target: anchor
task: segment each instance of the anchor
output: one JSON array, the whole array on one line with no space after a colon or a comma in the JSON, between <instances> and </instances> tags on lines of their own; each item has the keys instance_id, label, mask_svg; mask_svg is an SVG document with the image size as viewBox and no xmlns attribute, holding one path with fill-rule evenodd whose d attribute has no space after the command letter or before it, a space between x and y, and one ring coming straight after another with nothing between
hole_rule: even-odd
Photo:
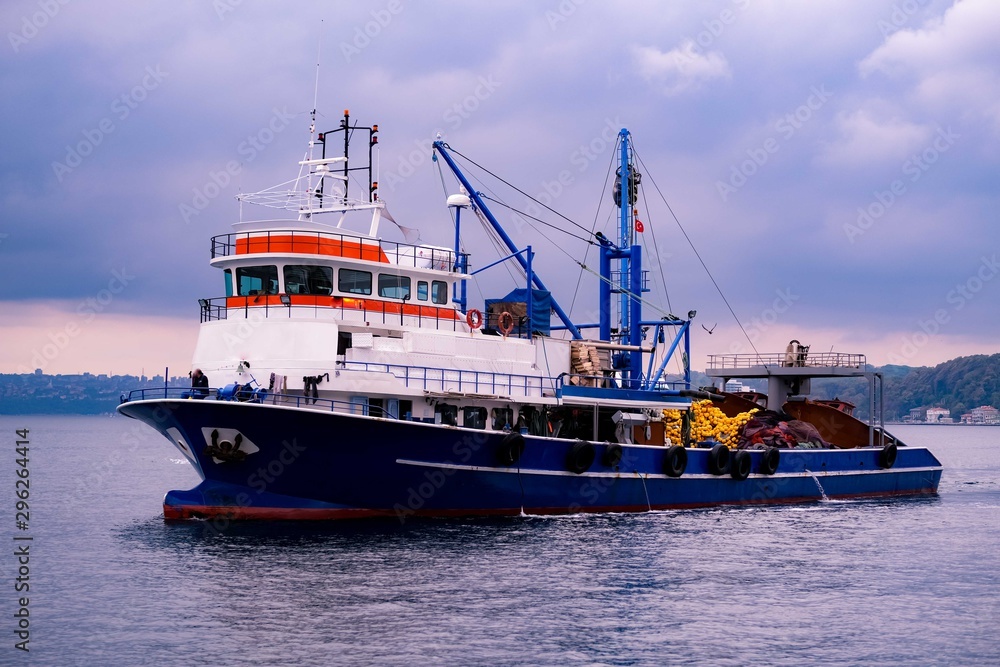
<instances>
[{"instance_id":1,"label":"anchor","mask_svg":"<svg viewBox=\"0 0 1000 667\"><path fill-rule=\"evenodd\" d=\"M248 453L240 449L243 439L242 434L237 433L233 441L225 440L220 441L218 429L212 431L211 436L212 443L206 446L203 453L206 456L212 457L221 462L242 462L246 457Z\"/></svg>"}]
</instances>

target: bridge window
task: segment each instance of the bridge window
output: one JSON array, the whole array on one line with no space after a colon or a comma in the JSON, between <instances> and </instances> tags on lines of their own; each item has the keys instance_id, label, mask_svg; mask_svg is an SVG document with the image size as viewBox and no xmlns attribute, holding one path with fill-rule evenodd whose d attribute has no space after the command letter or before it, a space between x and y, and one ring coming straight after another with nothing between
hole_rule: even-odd
<instances>
[{"instance_id":1,"label":"bridge window","mask_svg":"<svg viewBox=\"0 0 1000 667\"><path fill-rule=\"evenodd\" d=\"M428 287L428 283L425 281L417 281L417 299L420 301L427 301L429 296Z\"/></svg>"},{"instance_id":2,"label":"bridge window","mask_svg":"<svg viewBox=\"0 0 1000 667\"><path fill-rule=\"evenodd\" d=\"M442 281L433 281L431 293L432 302L436 304L447 304L448 300L448 286L446 282Z\"/></svg>"},{"instance_id":3,"label":"bridge window","mask_svg":"<svg viewBox=\"0 0 1000 667\"><path fill-rule=\"evenodd\" d=\"M356 396L350 396L350 405L351 403L350 412L352 414L359 414L367 416L369 415L369 398L366 396Z\"/></svg>"},{"instance_id":4,"label":"bridge window","mask_svg":"<svg viewBox=\"0 0 1000 667\"><path fill-rule=\"evenodd\" d=\"M456 405L440 403L435 406L435 423L438 423L446 425L457 426L458 407Z\"/></svg>"},{"instance_id":5,"label":"bridge window","mask_svg":"<svg viewBox=\"0 0 1000 667\"><path fill-rule=\"evenodd\" d=\"M226 296L229 297L233 296L233 277L231 269L224 269L225 282Z\"/></svg>"},{"instance_id":6,"label":"bridge window","mask_svg":"<svg viewBox=\"0 0 1000 667\"><path fill-rule=\"evenodd\" d=\"M513 410L510 408L493 408L492 413L492 426L493 430L498 431L504 430L505 427L509 428L513 428Z\"/></svg>"},{"instance_id":7,"label":"bridge window","mask_svg":"<svg viewBox=\"0 0 1000 667\"><path fill-rule=\"evenodd\" d=\"M485 429L487 420L487 410L483 407L463 407L463 424L466 428Z\"/></svg>"},{"instance_id":8,"label":"bridge window","mask_svg":"<svg viewBox=\"0 0 1000 667\"><path fill-rule=\"evenodd\" d=\"M332 291L332 267L308 265L285 265L283 271L285 286L285 292L289 294L330 295Z\"/></svg>"},{"instance_id":9,"label":"bridge window","mask_svg":"<svg viewBox=\"0 0 1000 667\"><path fill-rule=\"evenodd\" d=\"M278 294L278 279L277 268L274 264L269 266L241 267L236 267L236 274L239 296L251 296L261 294Z\"/></svg>"},{"instance_id":10,"label":"bridge window","mask_svg":"<svg viewBox=\"0 0 1000 667\"><path fill-rule=\"evenodd\" d=\"M379 296L384 297L398 299L408 299L410 295L411 281L410 277L384 274L380 274L378 280Z\"/></svg>"},{"instance_id":11,"label":"bridge window","mask_svg":"<svg viewBox=\"0 0 1000 667\"><path fill-rule=\"evenodd\" d=\"M372 273L343 268L338 271L338 287L339 291L347 293L370 295L372 292Z\"/></svg>"},{"instance_id":12,"label":"bridge window","mask_svg":"<svg viewBox=\"0 0 1000 667\"><path fill-rule=\"evenodd\" d=\"M372 413L376 416L381 416L393 419L412 420L412 401L393 398L388 398L383 401L380 399L377 404L383 407L383 413L379 415L376 411ZM371 404L375 405L375 399L372 399Z\"/></svg>"}]
</instances>

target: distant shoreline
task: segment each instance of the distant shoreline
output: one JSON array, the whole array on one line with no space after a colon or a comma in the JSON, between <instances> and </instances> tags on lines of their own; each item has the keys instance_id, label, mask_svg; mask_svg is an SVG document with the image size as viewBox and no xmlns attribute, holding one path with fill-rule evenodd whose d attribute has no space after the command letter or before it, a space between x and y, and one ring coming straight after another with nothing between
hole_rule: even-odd
<instances>
[{"instance_id":1,"label":"distant shoreline","mask_svg":"<svg viewBox=\"0 0 1000 667\"><path fill-rule=\"evenodd\" d=\"M912 422L886 421L885 425L923 426L1000 426L1000 424L982 424L958 422L949 423L947 422Z\"/></svg>"}]
</instances>

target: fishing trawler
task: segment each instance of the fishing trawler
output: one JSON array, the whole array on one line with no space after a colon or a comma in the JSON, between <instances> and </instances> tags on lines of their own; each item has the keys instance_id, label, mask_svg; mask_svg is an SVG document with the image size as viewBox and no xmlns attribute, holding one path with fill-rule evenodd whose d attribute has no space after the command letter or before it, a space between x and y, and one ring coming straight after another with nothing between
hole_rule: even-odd
<instances>
[{"instance_id":1,"label":"fishing trawler","mask_svg":"<svg viewBox=\"0 0 1000 667\"><path fill-rule=\"evenodd\" d=\"M613 199L618 226L617 239L598 232L584 239L599 250L598 322L575 323L544 283L532 246L518 247L460 164L478 166L439 138L433 145L433 162L453 176L454 192L443 202L450 212L449 245L429 245L393 219L379 195L371 164L379 127L357 125L346 111L336 130L317 132L314 113L308 149L294 181L238 199L286 211L287 218L235 223L233 232L212 238L210 262L220 273L226 296L200 299L201 324L193 361L213 382L212 388L137 390L125 397L118 410L155 428L184 455L204 481L191 490L168 491L164 500L164 518L293 519L633 512L665 509L936 493L942 467L928 449L905 446L872 422L865 426L866 440L838 443L841 422L830 422L823 447L700 442L691 437L691 405L708 400L733 409L736 400L715 389L692 389L689 363L691 324L696 312L645 319L647 284L636 205L641 179L629 130L618 133ZM832 355L828 358L723 355L710 360L709 374L722 378L769 377L768 407L791 405L807 393L810 376L869 374L862 355ZM515 268L524 285L471 307L466 282L502 263ZM461 236L470 221L481 226L502 251L498 260L473 270ZM680 415L685 428L670 438L666 423L670 414ZM351 156L351 139L362 137L368 161ZM671 377L664 371L672 358L681 370ZM403 235L403 241L388 241L386 230ZM358 195L350 185L367 175ZM328 154L342 140L342 155Z\"/></svg>"}]
</instances>

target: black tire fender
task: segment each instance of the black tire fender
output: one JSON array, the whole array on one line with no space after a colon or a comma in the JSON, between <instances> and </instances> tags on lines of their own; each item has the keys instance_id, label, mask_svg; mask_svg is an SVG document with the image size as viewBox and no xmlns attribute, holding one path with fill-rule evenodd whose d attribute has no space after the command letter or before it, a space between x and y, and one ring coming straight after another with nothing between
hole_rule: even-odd
<instances>
[{"instance_id":1,"label":"black tire fender","mask_svg":"<svg viewBox=\"0 0 1000 667\"><path fill-rule=\"evenodd\" d=\"M879 465L881 468L888 469L893 467L896 461L898 452L896 443L891 443L884 446L879 453Z\"/></svg>"},{"instance_id":2,"label":"black tire fender","mask_svg":"<svg viewBox=\"0 0 1000 667\"><path fill-rule=\"evenodd\" d=\"M714 475L721 475L727 472L730 462L730 452L728 447L723 444L717 444L709 451L708 466L709 472Z\"/></svg>"},{"instance_id":3,"label":"black tire fender","mask_svg":"<svg viewBox=\"0 0 1000 667\"><path fill-rule=\"evenodd\" d=\"M665 474L671 477L678 477L682 476L686 468L687 462L687 451L682 445L672 445L667 451L664 460L663 468Z\"/></svg>"},{"instance_id":4,"label":"black tire fender","mask_svg":"<svg viewBox=\"0 0 1000 667\"><path fill-rule=\"evenodd\" d=\"M612 468L617 467L620 463L623 457L623 447L619 444L616 443L612 444L607 444L602 459L603 465Z\"/></svg>"},{"instance_id":5,"label":"black tire fender","mask_svg":"<svg viewBox=\"0 0 1000 667\"><path fill-rule=\"evenodd\" d=\"M501 465L508 466L517 463L524 452L525 448L525 438L519 433L512 432L505 435L497 450L497 459Z\"/></svg>"},{"instance_id":6,"label":"black tire fender","mask_svg":"<svg viewBox=\"0 0 1000 667\"><path fill-rule=\"evenodd\" d=\"M566 463L567 468L572 472L577 474L581 474L587 471L593 463L595 458L595 449L592 444L581 440L574 443L571 448L567 456Z\"/></svg>"},{"instance_id":7,"label":"black tire fender","mask_svg":"<svg viewBox=\"0 0 1000 667\"><path fill-rule=\"evenodd\" d=\"M752 459L749 451L745 450L737 450L733 456L730 467L730 474L732 478L738 481L745 480L749 475L751 471Z\"/></svg>"},{"instance_id":8,"label":"black tire fender","mask_svg":"<svg viewBox=\"0 0 1000 667\"><path fill-rule=\"evenodd\" d=\"M772 475L776 473L780 463L780 450L775 447L768 447L763 453L761 458L760 469L761 474L768 475Z\"/></svg>"}]
</instances>

